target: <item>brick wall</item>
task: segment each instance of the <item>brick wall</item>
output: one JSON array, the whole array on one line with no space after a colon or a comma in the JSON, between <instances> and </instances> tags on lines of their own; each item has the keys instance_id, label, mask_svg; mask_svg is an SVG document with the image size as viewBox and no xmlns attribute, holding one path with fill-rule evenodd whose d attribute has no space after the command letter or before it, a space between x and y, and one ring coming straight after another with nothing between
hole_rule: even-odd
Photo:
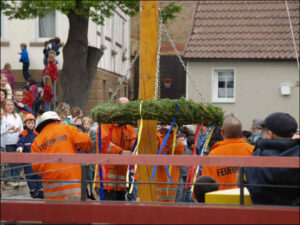
<instances>
[{"instance_id":1,"label":"brick wall","mask_svg":"<svg viewBox=\"0 0 300 225\"><path fill-rule=\"evenodd\" d=\"M195 10L198 1L160 1L160 9L172 2L174 2L178 5L182 5L182 9L180 13L176 14L176 19L169 21L165 25L171 37L175 43L178 50L182 53L190 35L192 30L193 23ZM137 52L139 45L139 14L137 16L131 19L131 55L133 55ZM165 33L163 31L162 36L161 54L166 55L173 55L175 54L169 42L166 37Z\"/></svg>"}]
</instances>

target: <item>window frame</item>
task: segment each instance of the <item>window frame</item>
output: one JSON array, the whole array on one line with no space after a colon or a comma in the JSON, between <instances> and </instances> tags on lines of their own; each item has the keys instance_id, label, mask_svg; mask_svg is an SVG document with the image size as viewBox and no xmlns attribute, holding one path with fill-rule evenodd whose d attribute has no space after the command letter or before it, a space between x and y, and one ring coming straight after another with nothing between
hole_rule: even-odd
<instances>
[{"instance_id":1,"label":"window frame","mask_svg":"<svg viewBox=\"0 0 300 225\"><path fill-rule=\"evenodd\" d=\"M39 18L38 16L35 20L35 39L38 41L47 41L52 38L59 36L58 33L58 25L59 15L57 10L55 10L55 35L52 37L39 37Z\"/></svg>"},{"instance_id":2,"label":"window frame","mask_svg":"<svg viewBox=\"0 0 300 225\"><path fill-rule=\"evenodd\" d=\"M236 101L236 68L230 67L223 67L221 68L212 68L212 103L235 103ZM218 95L218 72L229 72L227 71L233 72L233 82L234 80L233 89L233 97L231 98L219 98Z\"/></svg>"},{"instance_id":3,"label":"window frame","mask_svg":"<svg viewBox=\"0 0 300 225\"><path fill-rule=\"evenodd\" d=\"M1 41L6 41L6 18L4 14L3 13L2 11L1 13L1 26L0 24L1 28Z\"/></svg>"}]
</instances>

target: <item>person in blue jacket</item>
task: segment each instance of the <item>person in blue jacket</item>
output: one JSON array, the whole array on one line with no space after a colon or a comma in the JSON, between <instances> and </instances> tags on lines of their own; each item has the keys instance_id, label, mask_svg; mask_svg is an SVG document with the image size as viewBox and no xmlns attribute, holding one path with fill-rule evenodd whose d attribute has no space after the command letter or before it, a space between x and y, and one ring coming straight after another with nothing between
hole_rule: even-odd
<instances>
[{"instance_id":1,"label":"person in blue jacket","mask_svg":"<svg viewBox=\"0 0 300 225\"><path fill-rule=\"evenodd\" d=\"M23 69L22 67L23 76L26 81L30 78L31 78L31 75L29 73L29 68L30 62L27 50L27 45L24 43L22 43L20 44L21 52L20 54L21 56L19 60L22 64L23 62Z\"/></svg>"},{"instance_id":2,"label":"person in blue jacket","mask_svg":"<svg viewBox=\"0 0 300 225\"><path fill-rule=\"evenodd\" d=\"M281 205L300 206L300 200L299 190L300 180L300 168L279 168L253 167L251 168L245 168L246 181L248 190L249 190L251 198L254 204L277 205ZM300 139L292 139L292 138L296 131L298 126L296 120L288 114L280 112L269 114L269 116L261 123L263 130L263 139L257 143L252 156L263 156L286 157L299 157L299 153ZM291 186L289 187L269 187L255 186L255 184L272 185L280 185Z\"/></svg>"},{"instance_id":3,"label":"person in blue jacket","mask_svg":"<svg viewBox=\"0 0 300 225\"><path fill-rule=\"evenodd\" d=\"M35 125L35 119L34 115L30 114L26 114L24 118L24 122L25 128L21 133L19 136L19 139L17 143L17 148L16 152L25 153L30 153L31 151L31 145L38 134L34 129ZM32 198L43 198L43 189L41 181L41 177L38 175L34 174L32 167L30 164L24 164L24 170L26 177L27 183L30 190L30 194Z\"/></svg>"}]
</instances>

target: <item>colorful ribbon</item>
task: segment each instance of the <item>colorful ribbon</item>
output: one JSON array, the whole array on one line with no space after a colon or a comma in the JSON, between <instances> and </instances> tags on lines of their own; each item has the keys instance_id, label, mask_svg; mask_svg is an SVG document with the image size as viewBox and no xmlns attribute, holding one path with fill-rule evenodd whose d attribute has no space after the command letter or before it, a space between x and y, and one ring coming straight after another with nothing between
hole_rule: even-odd
<instances>
[{"instance_id":1,"label":"colorful ribbon","mask_svg":"<svg viewBox=\"0 0 300 225\"><path fill-rule=\"evenodd\" d=\"M141 137L143 126L142 109L142 105L143 101L141 101L140 104L140 124L138 130L137 144L136 145L132 155L137 155L138 153L138 148L140 143ZM137 165L134 165L134 176L133 181L136 177ZM126 174L127 185L128 183L129 185L129 174L130 166L127 172L128 174L128 175ZM130 186L129 193L130 194L132 194L134 185L133 184Z\"/></svg>"}]
</instances>

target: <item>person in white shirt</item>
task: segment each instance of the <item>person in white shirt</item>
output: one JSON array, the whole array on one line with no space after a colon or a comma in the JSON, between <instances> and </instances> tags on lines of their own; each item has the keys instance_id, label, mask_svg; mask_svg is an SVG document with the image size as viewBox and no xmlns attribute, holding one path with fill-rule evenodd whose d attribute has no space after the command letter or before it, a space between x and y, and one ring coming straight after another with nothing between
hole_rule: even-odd
<instances>
[{"instance_id":1,"label":"person in white shirt","mask_svg":"<svg viewBox=\"0 0 300 225\"><path fill-rule=\"evenodd\" d=\"M1 122L1 137L3 134L3 139L5 144L6 152L15 152L16 150L16 144L18 141L19 135L22 131L23 129L23 125L21 117L14 111L14 104L12 100L7 98L4 102L4 115ZM19 179L20 177L21 172L22 168L11 169L9 168L15 167L21 165L12 163L8 165L7 178L10 179ZM13 185L16 183L10 182L9 181L8 185Z\"/></svg>"},{"instance_id":2,"label":"person in white shirt","mask_svg":"<svg viewBox=\"0 0 300 225\"><path fill-rule=\"evenodd\" d=\"M5 90L6 90L7 94L7 99L12 99L12 90L10 84L8 82L7 75L5 74L1 74L1 88Z\"/></svg>"}]
</instances>

